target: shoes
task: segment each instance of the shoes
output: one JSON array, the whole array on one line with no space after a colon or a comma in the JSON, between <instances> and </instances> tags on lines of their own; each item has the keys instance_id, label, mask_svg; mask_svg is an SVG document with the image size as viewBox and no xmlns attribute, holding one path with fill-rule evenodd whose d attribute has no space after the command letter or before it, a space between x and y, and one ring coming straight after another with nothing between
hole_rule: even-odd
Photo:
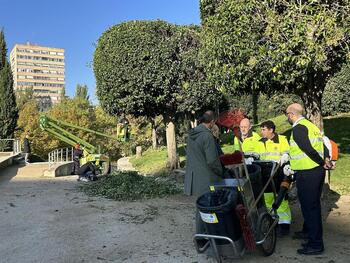
<instances>
[{"instance_id":1,"label":"shoes","mask_svg":"<svg viewBox=\"0 0 350 263\"><path fill-rule=\"evenodd\" d=\"M89 182L90 180L88 178L84 177L80 177L79 180L79 181L84 182Z\"/></svg>"},{"instance_id":2,"label":"shoes","mask_svg":"<svg viewBox=\"0 0 350 263\"><path fill-rule=\"evenodd\" d=\"M292 238L295 239L302 239L307 240L308 238L308 237L307 233L306 233L302 231L297 231L299 232L295 232Z\"/></svg>"},{"instance_id":3,"label":"shoes","mask_svg":"<svg viewBox=\"0 0 350 263\"><path fill-rule=\"evenodd\" d=\"M297 253L303 255L318 255L323 253L324 252L324 248L321 248L317 249L306 246L302 248L297 250Z\"/></svg>"},{"instance_id":4,"label":"shoes","mask_svg":"<svg viewBox=\"0 0 350 263\"><path fill-rule=\"evenodd\" d=\"M306 248L308 246L308 242L303 243L301 244L302 248Z\"/></svg>"}]
</instances>

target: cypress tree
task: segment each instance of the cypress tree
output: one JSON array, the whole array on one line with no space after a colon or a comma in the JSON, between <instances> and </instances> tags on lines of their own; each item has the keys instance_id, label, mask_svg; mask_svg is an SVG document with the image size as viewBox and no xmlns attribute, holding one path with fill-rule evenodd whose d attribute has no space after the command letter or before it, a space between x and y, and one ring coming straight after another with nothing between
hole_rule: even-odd
<instances>
[{"instance_id":1,"label":"cypress tree","mask_svg":"<svg viewBox=\"0 0 350 263\"><path fill-rule=\"evenodd\" d=\"M17 110L15 95L13 87L13 79L11 70L10 65L6 57L7 49L3 30L1 30L0 35L0 138L8 138L12 136L16 127L18 116L18 108Z\"/></svg>"}]
</instances>

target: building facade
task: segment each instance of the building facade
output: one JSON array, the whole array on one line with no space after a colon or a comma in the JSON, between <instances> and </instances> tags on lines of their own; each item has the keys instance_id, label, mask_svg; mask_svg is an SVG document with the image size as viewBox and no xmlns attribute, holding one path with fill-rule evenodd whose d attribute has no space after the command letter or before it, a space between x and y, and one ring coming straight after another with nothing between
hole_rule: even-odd
<instances>
[{"instance_id":1,"label":"building facade","mask_svg":"<svg viewBox=\"0 0 350 263\"><path fill-rule=\"evenodd\" d=\"M16 44L10 54L10 60L14 81L14 88L16 92L20 92L31 87L33 90L34 96L38 98L41 103L55 104L61 99L64 94L65 84L65 62L64 49L40 46L28 43L26 44Z\"/></svg>"}]
</instances>

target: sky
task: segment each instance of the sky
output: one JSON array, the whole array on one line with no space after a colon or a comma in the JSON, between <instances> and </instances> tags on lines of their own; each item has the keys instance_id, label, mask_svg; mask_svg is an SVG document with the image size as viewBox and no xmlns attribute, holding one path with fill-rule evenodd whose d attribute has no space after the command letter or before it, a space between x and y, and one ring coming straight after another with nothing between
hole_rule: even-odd
<instances>
[{"instance_id":1,"label":"sky","mask_svg":"<svg viewBox=\"0 0 350 263\"><path fill-rule=\"evenodd\" d=\"M98 103L95 93L95 80L92 65L95 44L100 36L110 27L125 21L136 20L154 20L159 19L176 24L200 24L199 4L200 0L54 0L0 0L0 27L4 30L8 51L8 55L15 44L24 44L28 42L44 46L65 48L65 59L66 95L74 96L76 84L86 84L89 89L89 95L94 103Z\"/></svg>"}]
</instances>

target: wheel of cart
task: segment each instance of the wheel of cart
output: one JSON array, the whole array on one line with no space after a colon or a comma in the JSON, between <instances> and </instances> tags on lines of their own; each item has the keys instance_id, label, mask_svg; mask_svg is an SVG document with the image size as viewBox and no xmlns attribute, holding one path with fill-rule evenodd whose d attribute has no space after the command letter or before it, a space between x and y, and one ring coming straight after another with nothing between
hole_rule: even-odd
<instances>
[{"instance_id":1,"label":"wheel of cart","mask_svg":"<svg viewBox=\"0 0 350 263\"><path fill-rule=\"evenodd\" d=\"M211 187L211 190L230 187L234 187L239 190L241 198L242 204L239 204L240 212L236 206L236 212L240 217L240 222L243 234L242 238L235 240L225 235L217 235L210 233L203 233L194 235L194 242L198 253L206 253L216 258L217 262L222 262L222 258L226 257L230 258L243 256L246 250L253 251L257 247L265 256L269 256L274 253L276 242L276 226L278 223L278 216L276 210L267 211L263 198L264 191L269 187L273 190L276 197L276 192L273 179L278 167L278 163L271 162L272 167L269 174L263 184L256 184L260 179L253 178L254 173L258 174L254 169L261 173L260 165L256 165L248 166L243 163L231 165L226 165L226 168L230 169L234 177L229 179L224 179L221 183ZM210 213L205 216L209 221L216 217L215 213ZM209 241L205 245L200 246L200 240L205 241ZM227 242L225 246L220 245L223 240ZM267 162L258 161L263 165ZM252 181L255 189L258 186L253 192Z\"/></svg>"},{"instance_id":2,"label":"wheel of cart","mask_svg":"<svg viewBox=\"0 0 350 263\"><path fill-rule=\"evenodd\" d=\"M261 213L259 217L257 227L257 231L259 239L260 240L255 243L259 246L257 246L261 253L265 256L269 256L273 254L275 250L276 243L277 237L276 229L274 225L274 220L270 213Z\"/></svg>"},{"instance_id":3,"label":"wheel of cart","mask_svg":"<svg viewBox=\"0 0 350 263\"><path fill-rule=\"evenodd\" d=\"M277 236L277 232L275 227L278 222L278 218L276 210L272 210L266 212L260 213L257 223L257 233L258 241L256 242L258 249L265 256L269 256L273 254L276 246ZM262 192L273 192L276 199L277 192L276 191L276 184L275 175L278 169L278 166L276 162L268 161L263 161L255 160L252 164L258 165L261 169L262 173L262 182L264 186Z\"/></svg>"}]
</instances>

